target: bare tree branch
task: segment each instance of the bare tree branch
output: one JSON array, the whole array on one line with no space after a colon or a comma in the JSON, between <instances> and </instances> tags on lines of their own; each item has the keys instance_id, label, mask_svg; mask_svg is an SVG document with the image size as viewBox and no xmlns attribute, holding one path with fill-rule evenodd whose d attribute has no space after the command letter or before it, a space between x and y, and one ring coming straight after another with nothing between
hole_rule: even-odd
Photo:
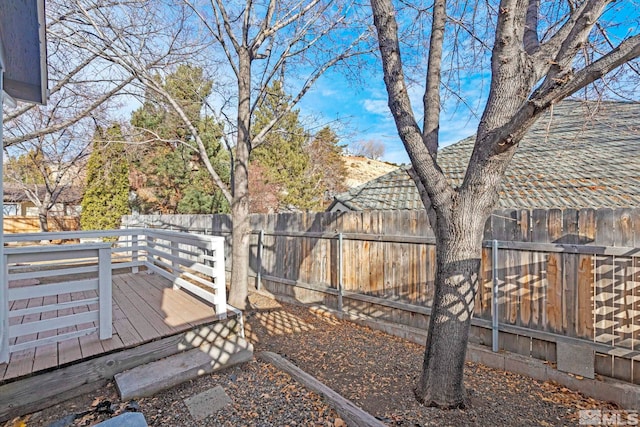
<instances>
[{"instance_id":1,"label":"bare tree branch","mask_svg":"<svg viewBox=\"0 0 640 427\"><path fill-rule=\"evenodd\" d=\"M4 140L4 146L7 147L26 141L63 130L75 124L81 120L87 117L90 113L110 99L129 83L134 80L134 76L131 76L105 93L100 97L96 99L79 113L63 121L50 126L20 135L6 137Z\"/></svg>"},{"instance_id":2,"label":"bare tree branch","mask_svg":"<svg viewBox=\"0 0 640 427\"><path fill-rule=\"evenodd\" d=\"M428 63L425 91L423 98L424 112L424 116L423 133L426 146L431 156L436 160L439 141L440 101L440 93L442 69L442 55L444 39L446 16L446 0L436 0L434 4Z\"/></svg>"},{"instance_id":3,"label":"bare tree branch","mask_svg":"<svg viewBox=\"0 0 640 427\"><path fill-rule=\"evenodd\" d=\"M526 23L524 37L524 49L529 55L534 54L539 49L540 45L538 35L538 19L540 3L540 0L529 0L529 4L526 15Z\"/></svg>"},{"instance_id":4,"label":"bare tree branch","mask_svg":"<svg viewBox=\"0 0 640 427\"><path fill-rule=\"evenodd\" d=\"M426 147L412 109L405 81L398 39L397 24L395 17L395 11L390 0L370 0L374 16L374 21L378 34L379 46L382 57L385 82L389 98L389 107L395 120L399 135L405 146L414 167L418 172L431 198L432 204L449 203L454 196L454 192L436 162Z\"/></svg>"}]
</instances>

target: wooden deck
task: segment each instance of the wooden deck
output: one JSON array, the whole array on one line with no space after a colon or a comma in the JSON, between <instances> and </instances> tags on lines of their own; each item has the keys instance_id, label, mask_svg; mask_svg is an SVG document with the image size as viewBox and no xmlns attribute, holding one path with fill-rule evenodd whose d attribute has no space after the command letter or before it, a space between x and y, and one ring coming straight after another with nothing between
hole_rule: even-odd
<instances>
[{"instance_id":1,"label":"wooden deck","mask_svg":"<svg viewBox=\"0 0 640 427\"><path fill-rule=\"evenodd\" d=\"M12 353L9 363L0 364L0 384L12 382L24 377L77 363L121 350L133 348L162 338L176 335L218 321L212 306L182 290L173 290L170 282L159 275L143 273L113 275L113 337L108 340L99 340L97 332L78 338ZM15 301L15 309L38 306L57 301L47 301L43 298ZM31 316L15 319L16 322L24 323L72 313L61 311L38 314L38 319ZM78 300L96 296L85 292L58 295L58 302ZM74 313L89 310L88 306L73 309ZM20 337L19 339L28 340L36 337ZM70 330L58 330L58 333L70 332Z\"/></svg>"}]
</instances>

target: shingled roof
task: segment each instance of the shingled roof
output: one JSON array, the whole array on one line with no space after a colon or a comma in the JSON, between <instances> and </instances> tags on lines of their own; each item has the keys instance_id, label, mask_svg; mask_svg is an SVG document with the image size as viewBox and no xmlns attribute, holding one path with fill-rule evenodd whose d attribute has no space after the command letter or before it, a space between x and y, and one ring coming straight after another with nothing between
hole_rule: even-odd
<instances>
[{"instance_id":1,"label":"shingled roof","mask_svg":"<svg viewBox=\"0 0 640 427\"><path fill-rule=\"evenodd\" d=\"M521 142L503 180L498 208L526 208L524 209L627 207L640 206L640 103L622 102L592 102L566 100L556 106L537 121ZM409 174L409 167L405 166L337 196L328 210L410 210L423 208L416 188ZM475 140L471 137L440 150L437 160L454 186L461 184Z\"/></svg>"}]
</instances>

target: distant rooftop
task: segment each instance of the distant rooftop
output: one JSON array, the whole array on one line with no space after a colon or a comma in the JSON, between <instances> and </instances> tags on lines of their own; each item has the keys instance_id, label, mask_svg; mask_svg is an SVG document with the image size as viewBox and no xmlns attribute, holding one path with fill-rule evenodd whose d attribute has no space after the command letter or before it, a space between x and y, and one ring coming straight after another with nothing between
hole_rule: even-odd
<instances>
[{"instance_id":1,"label":"distant rooftop","mask_svg":"<svg viewBox=\"0 0 640 427\"><path fill-rule=\"evenodd\" d=\"M524 208L528 209L626 207L640 206L640 103L622 102L591 102L567 100L557 105L538 120L523 139L503 179L498 208ZM424 209L407 167L401 167L385 175L336 196L329 210L403 210ZM438 161L453 185L461 185L475 140L471 137L439 150Z\"/></svg>"},{"instance_id":2,"label":"distant rooftop","mask_svg":"<svg viewBox=\"0 0 640 427\"><path fill-rule=\"evenodd\" d=\"M65 186L60 188L59 189L60 193L57 199L57 203L80 203L83 196L83 189L76 186ZM3 193L4 202L15 203L27 202L30 201L23 189L18 186L9 184L4 186ZM46 193L46 189L44 185L38 185L36 189L38 197L41 201L43 199Z\"/></svg>"}]
</instances>

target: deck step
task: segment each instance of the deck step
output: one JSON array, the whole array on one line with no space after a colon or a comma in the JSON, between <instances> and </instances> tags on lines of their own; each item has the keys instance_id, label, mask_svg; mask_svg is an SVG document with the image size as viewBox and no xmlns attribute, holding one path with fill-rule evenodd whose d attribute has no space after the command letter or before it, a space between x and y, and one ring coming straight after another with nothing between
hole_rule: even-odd
<instances>
[{"instance_id":1,"label":"deck step","mask_svg":"<svg viewBox=\"0 0 640 427\"><path fill-rule=\"evenodd\" d=\"M121 397L124 400L140 397L150 396L160 391L167 389L205 374L209 373L251 360L253 356L253 346L238 335L224 338L220 337L212 342L203 343L200 347L143 365L134 368L115 375L116 384Z\"/></svg>"}]
</instances>

